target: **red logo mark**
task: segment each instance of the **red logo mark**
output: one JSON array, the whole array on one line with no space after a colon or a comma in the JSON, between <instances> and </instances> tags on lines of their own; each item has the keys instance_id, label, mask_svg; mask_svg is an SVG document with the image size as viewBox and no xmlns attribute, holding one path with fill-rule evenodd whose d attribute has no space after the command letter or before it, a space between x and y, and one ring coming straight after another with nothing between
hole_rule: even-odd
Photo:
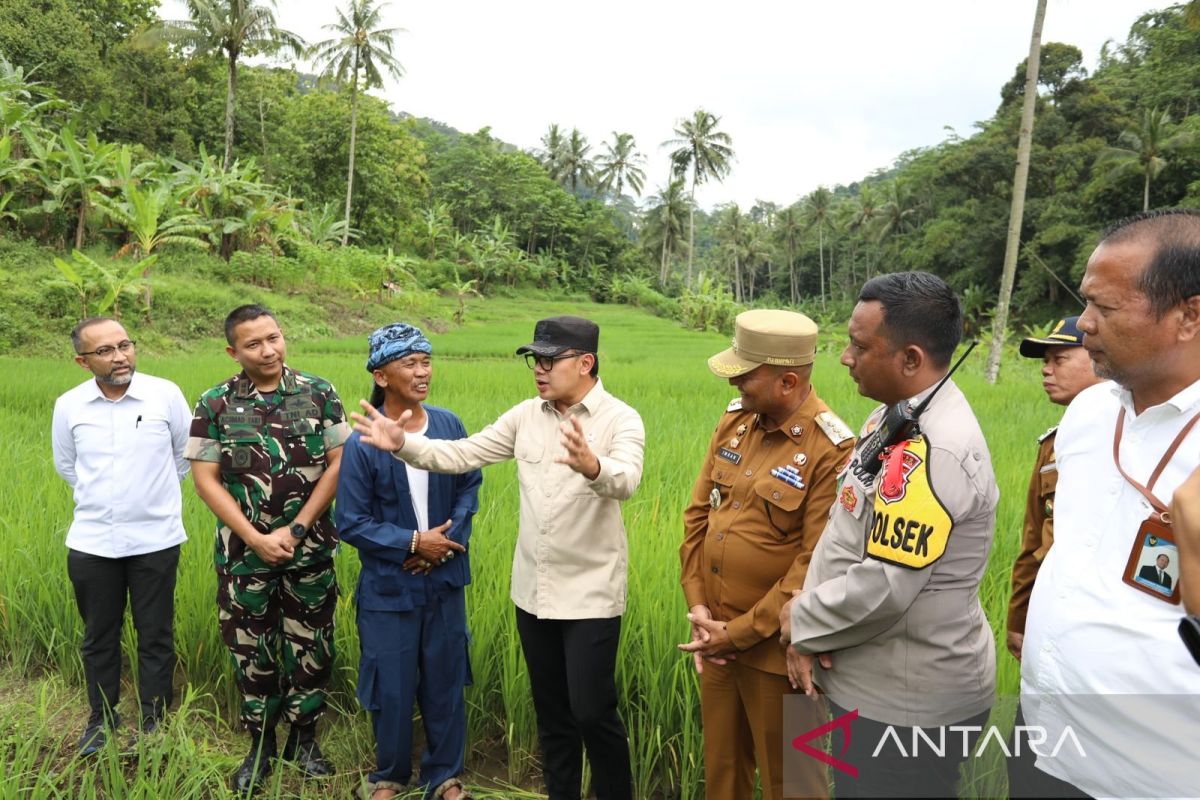
<instances>
[{"instance_id":1,"label":"red logo mark","mask_svg":"<svg viewBox=\"0 0 1200 800\"><path fill-rule=\"evenodd\" d=\"M886 503L894 503L904 498L910 475L923 461L920 457L906 449L908 442L902 442L894 447L886 457L884 468L884 478L882 484L879 488L879 496Z\"/></svg>"},{"instance_id":2,"label":"red logo mark","mask_svg":"<svg viewBox=\"0 0 1200 800\"><path fill-rule=\"evenodd\" d=\"M850 485L845 485L842 490L840 500L841 504L849 513L853 513L857 505L858 497L854 489Z\"/></svg>"},{"instance_id":3,"label":"red logo mark","mask_svg":"<svg viewBox=\"0 0 1200 800\"><path fill-rule=\"evenodd\" d=\"M859 716L858 710L854 709L793 739L790 745L795 749L851 776L857 778L859 773L855 766L808 744L812 740L817 739L836 729L841 729L843 733L843 742L840 755L845 755L851 742L851 722Z\"/></svg>"}]
</instances>

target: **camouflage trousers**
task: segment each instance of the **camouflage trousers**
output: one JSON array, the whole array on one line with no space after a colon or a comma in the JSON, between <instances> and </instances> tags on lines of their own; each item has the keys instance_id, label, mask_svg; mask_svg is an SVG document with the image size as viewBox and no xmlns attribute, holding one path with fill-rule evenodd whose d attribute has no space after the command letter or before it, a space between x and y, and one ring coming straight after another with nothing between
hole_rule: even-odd
<instances>
[{"instance_id":1,"label":"camouflage trousers","mask_svg":"<svg viewBox=\"0 0 1200 800\"><path fill-rule=\"evenodd\" d=\"M218 574L218 615L222 639L230 651L242 700L240 715L243 725L254 734L274 726L280 715L293 725L305 726L315 723L323 710L334 656L333 624L338 591L333 561L285 571L245 575Z\"/></svg>"}]
</instances>

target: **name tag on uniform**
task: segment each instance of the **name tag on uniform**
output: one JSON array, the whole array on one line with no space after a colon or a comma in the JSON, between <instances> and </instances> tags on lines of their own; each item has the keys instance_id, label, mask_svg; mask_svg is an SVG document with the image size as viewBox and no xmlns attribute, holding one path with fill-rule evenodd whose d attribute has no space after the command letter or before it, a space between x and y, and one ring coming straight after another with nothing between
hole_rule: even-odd
<instances>
[{"instance_id":1,"label":"name tag on uniform","mask_svg":"<svg viewBox=\"0 0 1200 800\"><path fill-rule=\"evenodd\" d=\"M741 453L735 451L724 447L720 447L718 452L718 456L723 459L729 461L735 465L739 464L742 457Z\"/></svg>"}]
</instances>

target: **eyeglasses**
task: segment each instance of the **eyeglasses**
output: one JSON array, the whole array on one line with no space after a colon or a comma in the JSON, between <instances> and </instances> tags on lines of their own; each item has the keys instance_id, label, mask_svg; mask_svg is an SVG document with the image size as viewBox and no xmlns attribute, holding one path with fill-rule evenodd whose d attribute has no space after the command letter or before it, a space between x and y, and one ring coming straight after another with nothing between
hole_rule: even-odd
<instances>
[{"instance_id":1,"label":"eyeglasses","mask_svg":"<svg viewBox=\"0 0 1200 800\"><path fill-rule=\"evenodd\" d=\"M556 356L540 356L530 353L525 353L525 359L527 366L531 369L538 367L547 372L553 369L555 362L562 360L579 357L586 354L578 352L574 353L561 354Z\"/></svg>"},{"instance_id":2,"label":"eyeglasses","mask_svg":"<svg viewBox=\"0 0 1200 800\"><path fill-rule=\"evenodd\" d=\"M132 340L125 340L114 346L102 346L93 351L81 352L76 355L83 356L94 355L102 359L111 358L118 349L123 354L127 354L134 350L136 343Z\"/></svg>"}]
</instances>

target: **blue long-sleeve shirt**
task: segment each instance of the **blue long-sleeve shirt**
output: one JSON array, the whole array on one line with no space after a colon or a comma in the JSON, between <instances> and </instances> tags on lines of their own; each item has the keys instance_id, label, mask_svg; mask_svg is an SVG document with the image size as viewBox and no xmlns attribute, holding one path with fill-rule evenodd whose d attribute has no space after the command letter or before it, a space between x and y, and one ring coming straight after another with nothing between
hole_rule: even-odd
<instances>
[{"instance_id":1,"label":"blue long-sleeve shirt","mask_svg":"<svg viewBox=\"0 0 1200 800\"><path fill-rule=\"evenodd\" d=\"M360 609L384 611L407 611L424 604L428 593L463 587L470 582L469 555L465 552L434 568L428 576L411 574L403 569L417 522L404 464L389 454L360 442L358 434L353 434L345 445L341 463L335 512L340 539L358 550L362 567L356 593ZM482 479L479 469L457 475L429 473L428 518L432 527L449 519L453 520L446 536L468 547L473 517L478 509L478 492ZM459 439L468 435L459 417L446 409L425 405L428 422L427 437L437 439Z\"/></svg>"}]
</instances>

